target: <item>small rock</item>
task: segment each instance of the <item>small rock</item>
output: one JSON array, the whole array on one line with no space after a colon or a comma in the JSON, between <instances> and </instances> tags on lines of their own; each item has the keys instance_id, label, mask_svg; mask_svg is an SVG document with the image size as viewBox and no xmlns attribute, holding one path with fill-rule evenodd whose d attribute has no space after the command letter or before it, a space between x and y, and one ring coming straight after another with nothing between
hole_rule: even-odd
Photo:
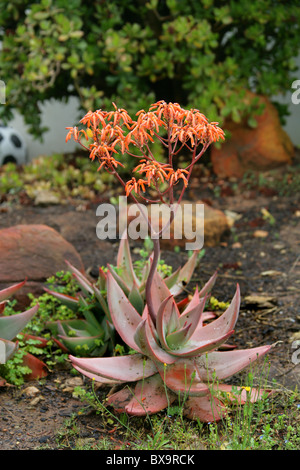
<instances>
[{"instance_id":1,"label":"small rock","mask_svg":"<svg viewBox=\"0 0 300 470\"><path fill-rule=\"evenodd\" d=\"M261 276L284 276L287 274L274 270L267 270L269 271L265 271L261 273Z\"/></svg>"},{"instance_id":2,"label":"small rock","mask_svg":"<svg viewBox=\"0 0 300 470\"><path fill-rule=\"evenodd\" d=\"M276 302L276 300L274 297L268 296L257 295L253 294L255 295L250 295L245 297L244 300L245 301L247 305L253 305L257 307L258 308L272 308Z\"/></svg>"},{"instance_id":3,"label":"small rock","mask_svg":"<svg viewBox=\"0 0 300 470\"><path fill-rule=\"evenodd\" d=\"M24 394L28 397L33 397L37 395L37 394L41 392L40 391L37 387L33 386L28 386L30 387L26 387L23 391L23 395Z\"/></svg>"},{"instance_id":4,"label":"small rock","mask_svg":"<svg viewBox=\"0 0 300 470\"><path fill-rule=\"evenodd\" d=\"M291 343L295 341L300 341L300 332L296 332L289 338L289 342Z\"/></svg>"},{"instance_id":5,"label":"small rock","mask_svg":"<svg viewBox=\"0 0 300 470\"><path fill-rule=\"evenodd\" d=\"M266 238L269 234L269 232L262 230L256 230L255 232L254 230L253 236L256 238Z\"/></svg>"},{"instance_id":6,"label":"small rock","mask_svg":"<svg viewBox=\"0 0 300 470\"><path fill-rule=\"evenodd\" d=\"M34 205L55 205L60 204L60 200L58 196L52 192L48 190L42 189L44 190L38 190L36 193L35 199L34 201Z\"/></svg>"},{"instance_id":7,"label":"small rock","mask_svg":"<svg viewBox=\"0 0 300 470\"><path fill-rule=\"evenodd\" d=\"M35 406L41 401L46 399L42 396L40 395L34 398L30 401L30 406Z\"/></svg>"},{"instance_id":8,"label":"small rock","mask_svg":"<svg viewBox=\"0 0 300 470\"><path fill-rule=\"evenodd\" d=\"M83 386L84 383L82 378L80 377L74 377L66 380L60 387L61 388L63 392L73 392L74 388L77 387Z\"/></svg>"},{"instance_id":9,"label":"small rock","mask_svg":"<svg viewBox=\"0 0 300 470\"><path fill-rule=\"evenodd\" d=\"M239 242L235 242L234 244L233 242L232 248L234 249L238 249L242 248L242 244Z\"/></svg>"}]
</instances>

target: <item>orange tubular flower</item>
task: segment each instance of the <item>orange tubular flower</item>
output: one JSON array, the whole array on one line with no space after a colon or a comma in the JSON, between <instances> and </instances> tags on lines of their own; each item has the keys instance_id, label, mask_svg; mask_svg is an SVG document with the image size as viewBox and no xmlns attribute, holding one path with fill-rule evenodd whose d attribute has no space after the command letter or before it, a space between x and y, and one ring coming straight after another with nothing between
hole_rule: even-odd
<instances>
[{"instance_id":1,"label":"orange tubular flower","mask_svg":"<svg viewBox=\"0 0 300 470\"><path fill-rule=\"evenodd\" d=\"M141 163L133 171L140 173L145 173L145 176L147 179L148 186L150 186L152 180L156 182L160 180L162 184L165 180L169 180L170 175L173 170L168 164L163 164L159 162L155 161L150 161L146 162L145 160L141 160Z\"/></svg>"},{"instance_id":2,"label":"orange tubular flower","mask_svg":"<svg viewBox=\"0 0 300 470\"><path fill-rule=\"evenodd\" d=\"M170 185L174 185L178 183L179 179L182 179L184 183L184 184L187 188L188 182L188 181L185 175L189 173L187 170L183 169L177 169L175 172L173 169L173 173L170 176L169 183L170 181Z\"/></svg>"},{"instance_id":3,"label":"orange tubular flower","mask_svg":"<svg viewBox=\"0 0 300 470\"><path fill-rule=\"evenodd\" d=\"M142 192L145 192L145 184L147 184L146 180L140 179L137 181L135 177L134 177L126 183L125 187L125 191L127 198L132 191L133 191L137 194L139 194L142 189Z\"/></svg>"}]
</instances>

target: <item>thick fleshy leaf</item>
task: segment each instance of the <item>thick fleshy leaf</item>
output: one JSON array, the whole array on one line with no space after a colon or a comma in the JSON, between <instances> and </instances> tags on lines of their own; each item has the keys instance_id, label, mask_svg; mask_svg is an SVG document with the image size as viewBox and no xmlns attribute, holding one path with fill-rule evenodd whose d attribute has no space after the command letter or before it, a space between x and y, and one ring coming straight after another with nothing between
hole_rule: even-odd
<instances>
[{"instance_id":1,"label":"thick fleshy leaf","mask_svg":"<svg viewBox=\"0 0 300 470\"><path fill-rule=\"evenodd\" d=\"M185 287L189 282L192 276L197 264L197 261L199 250L195 250L186 263L180 270L174 284L170 287L170 291L172 295L176 296L180 294L184 289ZM167 280L164 281L167 283Z\"/></svg>"},{"instance_id":2,"label":"thick fleshy leaf","mask_svg":"<svg viewBox=\"0 0 300 470\"><path fill-rule=\"evenodd\" d=\"M183 414L190 419L194 420L198 420L206 423L213 422L217 422L226 416L227 412L226 408L221 401L216 398L208 395L201 397L189 397L185 403Z\"/></svg>"},{"instance_id":3,"label":"thick fleshy leaf","mask_svg":"<svg viewBox=\"0 0 300 470\"><path fill-rule=\"evenodd\" d=\"M114 267L108 264L107 267L108 267L108 271L113 277L124 292L126 296L128 296L130 292L130 288L125 282L119 274L115 271Z\"/></svg>"},{"instance_id":4,"label":"thick fleshy leaf","mask_svg":"<svg viewBox=\"0 0 300 470\"><path fill-rule=\"evenodd\" d=\"M162 303L168 298L172 295L170 291L166 285L164 281L158 273L157 270L154 275L153 280L151 287L151 292L154 310L157 313Z\"/></svg>"},{"instance_id":5,"label":"thick fleshy leaf","mask_svg":"<svg viewBox=\"0 0 300 470\"><path fill-rule=\"evenodd\" d=\"M122 270L122 278L130 289L132 289L133 285L138 285L139 283L138 279L134 271L132 261L128 239L127 235L123 234L120 242L117 259L117 267Z\"/></svg>"},{"instance_id":6,"label":"thick fleshy leaf","mask_svg":"<svg viewBox=\"0 0 300 470\"><path fill-rule=\"evenodd\" d=\"M140 315L132 305L110 272L107 272L107 293L108 303L112 320L116 330L126 344L133 349L140 351L134 340L134 336L137 328L142 319Z\"/></svg>"},{"instance_id":7,"label":"thick fleshy leaf","mask_svg":"<svg viewBox=\"0 0 300 470\"><path fill-rule=\"evenodd\" d=\"M194 308L199 305L200 301L200 297L198 287L197 285L195 291L191 298L188 298L188 300L182 313L182 314L186 314L187 313Z\"/></svg>"},{"instance_id":8,"label":"thick fleshy leaf","mask_svg":"<svg viewBox=\"0 0 300 470\"><path fill-rule=\"evenodd\" d=\"M209 280L204 286L201 290L199 294L200 297L202 297L206 296L210 292L214 285L218 274L217 271L216 271Z\"/></svg>"},{"instance_id":9,"label":"thick fleshy leaf","mask_svg":"<svg viewBox=\"0 0 300 470\"><path fill-rule=\"evenodd\" d=\"M180 315L177 306L174 300L173 296L170 296L164 299L160 305L157 311L156 324L156 329L160 343L164 348L169 349L166 339L166 336L170 333L181 327L179 321Z\"/></svg>"},{"instance_id":10,"label":"thick fleshy leaf","mask_svg":"<svg viewBox=\"0 0 300 470\"><path fill-rule=\"evenodd\" d=\"M223 352L219 351L214 351L206 354L195 359L199 373L202 379L206 381L207 379L211 380L215 377L220 380L225 379L239 372L264 355L270 350L271 346L270 345L249 349L226 351Z\"/></svg>"},{"instance_id":11,"label":"thick fleshy leaf","mask_svg":"<svg viewBox=\"0 0 300 470\"><path fill-rule=\"evenodd\" d=\"M72 264L67 261L65 261L76 280L79 285L85 294L90 295L94 294L93 293L93 285L83 273L72 265Z\"/></svg>"},{"instance_id":12,"label":"thick fleshy leaf","mask_svg":"<svg viewBox=\"0 0 300 470\"><path fill-rule=\"evenodd\" d=\"M195 366L192 360L177 360L176 362L170 365L165 364L158 367L159 372L162 379L168 388L169 388L175 393L181 396L182 400L188 396L201 396L205 395L210 392L207 384L203 383L200 378L198 374Z\"/></svg>"},{"instance_id":13,"label":"thick fleshy leaf","mask_svg":"<svg viewBox=\"0 0 300 470\"><path fill-rule=\"evenodd\" d=\"M85 376L99 383L103 384L112 385L123 384L124 382L119 381L103 377L98 375L91 372L89 372L83 369L78 366L73 364L74 369L75 369L80 373Z\"/></svg>"},{"instance_id":14,"label":"thick fleshy leaf","mask_svg":"<svg viewBox=\"0 0 300 470\"><path fill-rule=\"evenodd\" d=\"M107 303L107 302L101 293L101 292L94 284L93 288L95 296L101 307L103 311L107 317L110 322L111 322L111 318L109 309Z\"/></svg>"},{"instance_id":15,"label":"thick fleshy leaf","mask_svg":"<svg viewBox=\"0 0 300 470\"><path fill-rule=\"evenodd\" d=\"M127 391L124 390L115 394L110 396L108 400L108 404L114 406L119 412L123 411L130 415L139 416L151 415L160 411L166 408L176 399L176 395L167 390L159 374L156 374L149 378L138 382L133 390L131 389Z\"/></svg>"},{"instance_id":16,"label":"thick fleshy leaf","mask_svg":"<svg viewBox=\"0 0 300 470\"><path fill-rule=\"evenodd\" d=\"M0 316L0 338L11 340L15 338L23 329L31 319L37 312L40 307L37 303L35 306L21 313L15 314L8 316Z\"/></svg>"},{"instance_id":17,"label":"thick fleshy leaf","mask_svg":"<svg viewBox=\"0 0 300 470\"><path fill-rule=\"evenodd\" d=\"M133 284L133 285L129 294L128 297L129 300L133 306L137 311L140 315L142 315L144 308L145 303L141 294L136 284Z\"/></svg>"},{"instance_id":18,"label":"thick fleshy leaf","mask_svg":"<svg viewBox=\"0 0 300 470\"><path fill-rule=\"evenodd\" d=\"M133 354L133 355L99 358L78 358L71 355L70 357L73 367L78 366L84 371L109 379L126 382L135 381L148 377L157 372L157 370L153 362L139 354Z\"/></svg>"},{"instance_id":19,"label":"thick fleshy leaf","mask_svg":"<svg viewBox=\"0 0 300 470\"><path fill-rule=\"evenodd\" d=\"M72 337L59 335L58 337L68 349L68 351L74 354L79 354L85 356L85 355L90 356L94 351L94 355L101 356L106 352L107 347L107 343L103 341L103 334L96 336L80 336ZM99 344L96 342L99 341Z\"/></svg>"},{"instance_id":20,"label":"thick fleshy leaf","mask_svg":"<svg viewBox=\"0 0 300 470\"><path fill-rule=\"evenodd\" d=\"M179 321L181 328L180 328L166 336L166 341L170 349L175 349L173 348L183 347L193 334L195 330L198 326L201 320L203 310L205 303L205 299L202 305L200 304L192 310L185 314L180 316Z\"/></svg>"},{"instance_id":21,"label":"thick fleshy leaf","mask_svg":"<svg viewBox=\"0 0 300 470\"><path fill-rule=\"evenodd\" d=\"M159 346L156 340L150 325L150 320L151 319L147 318L140 323L136 331L134 339L136 343L144 354L155 362L159 362L168 364L172 364L176 361L175 357L169 354Z\"/></svg>"},{"instance_id":22,"label":"thick fleshy leaf","mask_svg":"<svg viewBox=\"0 0 300 470\"><path fill-rule=\"evenodd\" d=\"M0 364L3 364L7 362L13 355L17 350L18 348L18 341L14 342L0 338Z\"/></svg>"},{"instance_id":23,"label":"thick fleshy leaf","mask_svg":"<svg viewBox=\"0 0 300 470\"><path fill-rule=\"evenodd\" d=\"M203 339L201 341L200 339L196 342L191 339L182 347L178 349L168 349L168 352L178 357L195 357L206 352L216 349L228 339L234 332L234 329L221 336L212 339L203 335Z\"/></svg>"},{"instance_id":24,"label":"thick fleshy leaf","mask_svg":"<svg viewBox=\"0 0 300 470\"><path fill-rule=\"evenodd\" d=\"M221 337L225 336L234 329L239 314L240 300L240 290L238 284L237 287L236 292L229 306L225 312L218 318L207 325L203 327L196 328L196 329L190 340L194 344L211 339L212 342L216 340Z\"/></svg>"},{"instance_id":25,"label":"thick fleshy leaf","mask_svg":"<svg viewBox=\"0 0 300 470\"><path fill-rule=\"evenodd\" d=\"M206 301L206 297L205 297L201 299L200 300L195 307L185 309L185 311L180 315L179 322L181 327L184 327L187 323L192 323L193 327L192 331L191 331L190 335L194 332L201 319L205 305ZM203 323L201 320L201 324Z\"/></svg>"},{"instance_id":26,"label":"thick fleshy leaf","mask_svg":"<svg viewBox=\"0 0 300 470\"><path fill-rule=\"evenodd\" d=\"M49 294L58 299L61 303L69 308L74 311L77 311L79 306L79 298L77 297L70 296L65 294L50 290L48 288L44 288L45 291Z\"/></svg>"},{"instance_id":27,"label":"thick fleshy leaf","mask_svg":"<svg viewBox=\"0 0 300 470\"><path fill-rule=\"evenodd\" d=\"M222 396L225 400L235 403L240 404L244 404L248 402L254 403L264 397L266 398L275 392L272 390L259 389L254 387L238 387L227 384L219 384L215 386L215 394L221 392L219 395L220 400L222 400Z\"/></svg>"},{"instance_id":28,"label":"thick fleshy leaf","mask_svg":"<svg viewBox=\"0 0 300 470\"><path fill-rule=\"evenodd\" d=\"M1 302L7 299L20 289L23 287L26 282L26 280L19 283L13 285L0 291L0 302Z\"/></svg>"}]
</instances>

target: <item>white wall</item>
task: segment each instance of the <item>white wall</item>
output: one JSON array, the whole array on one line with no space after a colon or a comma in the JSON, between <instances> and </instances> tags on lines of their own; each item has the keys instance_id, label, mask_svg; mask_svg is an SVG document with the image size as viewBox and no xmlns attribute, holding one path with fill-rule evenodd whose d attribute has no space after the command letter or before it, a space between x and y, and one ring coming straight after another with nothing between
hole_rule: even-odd
<instances>
[{"instance_id":1,"label":"white wall","mask_svg":"<svg viewBox=\"0 0 300 470\"><path fill-rule=\"evenodd\" d=\"M77 145L71 138L66 144L65 140L67 133L66 127L75 126L81 116L80 115L78 109L78 100L75 98L71 98L67 104L53 101L49 102L42 107L43 111L42 118L42 125L48 127L49 131L44 134L43 142L36 140L30 135L27 133L22 116L15 112L14 120L10 121L9 125L19 131L25 138L28 148L28 156L29 160L41 155L51 155L54 153L67 152L71 152L76 149Z\"/></svg>"}]
</instances>

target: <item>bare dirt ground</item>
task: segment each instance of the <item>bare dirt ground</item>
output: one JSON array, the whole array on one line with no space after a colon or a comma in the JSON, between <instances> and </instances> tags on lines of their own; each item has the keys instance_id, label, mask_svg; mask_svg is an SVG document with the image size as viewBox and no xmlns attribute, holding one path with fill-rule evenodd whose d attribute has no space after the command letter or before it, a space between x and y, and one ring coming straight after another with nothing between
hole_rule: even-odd
<instances>
[{"instance_id":1,"label":"bare dirt ground","mask_svg":"<svg viewBox=\"0 0 300 470\"><path fill-rule=\"evenodd\" d=\"M189 287L206 282L217 267L219 276L212 295L221 301L229 301L234 294L236 283L241 286L242 300L241 311L234 336L231 342L241 348L253 347L265 344L276 344L269 355L270 367L269 380L274 379L284 387L292 389L299 385L300 372L299 361L295 361L295 339L300 327L300 198L299 186L284 194L280 195L282 169L277 174L278 185L249 188L241 185L236 181L226 182L213 179L207 174L201 177L191 190L190 198L203 199L214 207L233 212L236 218L234 226L216 247L207 247ZM20 449L59 448L56 435L68 418L80 411L82 406L80 401L72 397L72 393L66 382L70 377L67 365L60 370L53 370L46 379L38 382L27 383L19 389L10 386L0 388L0 450ZM95 235L95 204L86 204L85 210L77 212L77 226L69 226L63 223L77 207L67 205L40 207L30 205L16 205L13 211L0 215L0 228L23 223L45 223L60 231L65 238L73 244L80 254L86 268L91 275L108 262L114 262L117 250L117 243L98 241ZM97 441L105 436L109 439L114 439L108 428L102 428L93 412L78 416L82 439ZM187 259L184 252L163 251L162 258L175 269ZM38 388L37 401L26 395L25 389L32 385ZM253 295L267 297L263 302L253 301ZM265 209L272 217L266 216ZM116 449L120 443L116 440Z\"/></svg>"}]
</instances>

